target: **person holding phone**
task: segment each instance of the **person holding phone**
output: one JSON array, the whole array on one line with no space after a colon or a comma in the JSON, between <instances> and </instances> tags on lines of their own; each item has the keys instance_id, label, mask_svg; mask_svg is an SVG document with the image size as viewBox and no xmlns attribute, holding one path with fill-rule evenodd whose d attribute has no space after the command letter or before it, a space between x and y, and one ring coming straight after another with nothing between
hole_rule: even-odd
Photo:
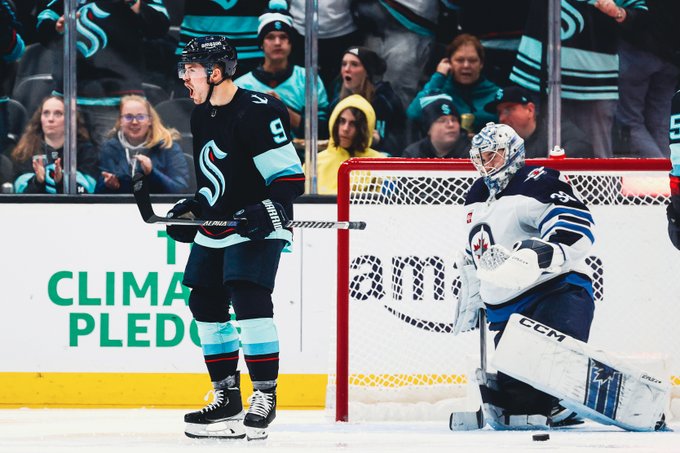
<instances>
[{"instance_id":1,"label":"person holding phone","mask_svg":"<svg viewBox=\"0 0 680 453\"><path fill-rule=\"evenodd\" d=\"M63 148L65 140L64 111L63 98L54 95L45 98L28 123L21 138L11 154L15 169L14 189L16 193L64 193L63 182ZM89 134L79 114L77 114L77 167L76 180L78 193L93 193L95 189L98 158L96 147L91 143Z\"/></svg>"}]
</instances>

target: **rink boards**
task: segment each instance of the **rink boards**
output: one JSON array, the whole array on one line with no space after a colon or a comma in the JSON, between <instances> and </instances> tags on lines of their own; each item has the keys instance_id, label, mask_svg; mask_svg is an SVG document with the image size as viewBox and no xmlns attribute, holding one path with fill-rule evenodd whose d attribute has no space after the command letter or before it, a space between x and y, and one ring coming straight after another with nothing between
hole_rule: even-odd
<instances>
[{"instance_id":1,"label":"rink boards","mask_svg":"<svg viewBox=\"0 0 680 453\"><path fill-rule=\"evenodd\" d=\"M188 291L179 284L190 247L167 239L163 227L143 224L134 204L1 204L0 238L2 287L0 298L4 314L0 323L0 407L177 407L201 405L204 393L210 388L187 302ZM329 358L333 342L336 236L332 230L297 230L294 251L282 258L274 298L281 350L280 406L286 408L317 408L324 407L327 375L334 365ZM638 221L642 230L649 231L639 251L632 242L635 232L606 229L598 246L620 251L623 258L611 267L610 276L622 271L635 285L608 293L598 310L591 340L626 353L673 354L672 345L680 343L665 311L676 311L680 294L680 253L669 249L662 206L652 206ZM335 204L297 204L296 219L335 220ZM647 272L655 274L667 283L661 291L644 289ZM598 324L597 317L624 319L614 331ZM680 386L677 357L670 356L675 392ZM659 350L651 339L662 335L667 338L668 350ZM597 213L606 225L607 209L624 209L608 206ZM157 212L165 212L168 206L156 205Z\"/></svg>"}]
</instances>

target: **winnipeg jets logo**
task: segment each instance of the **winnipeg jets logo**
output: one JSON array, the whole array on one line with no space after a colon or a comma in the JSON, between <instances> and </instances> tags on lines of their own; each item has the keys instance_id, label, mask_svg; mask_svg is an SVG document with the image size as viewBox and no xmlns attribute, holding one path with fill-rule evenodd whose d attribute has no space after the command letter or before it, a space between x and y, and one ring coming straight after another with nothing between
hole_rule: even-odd
<instances>
[{"instance_id":1,"label":"winnipeg jets logo","mask_svg":"<svg viewBox=\"0 0 680 453\"><path fill-rule=\"evenodd\" d=\"M489 247L489 246L488 242L482 237L478 237L475 243L471 244L473 254L479 259Z\"/></svg>"},{"instance_id":2,"label":"winnipeg jets logo","mask_svg":"<svg viewBox=\"0 0 680 453\"><path fill-rule=\"evenodd\" d=\"M482 256L490 246L494 244L495 242L491 233L489 225L483 223L474 226L471 231L469 237L469 246L476 263L478 263Z\"/></svg>"},{"instance_id":3,"label":"winnipeg jets logo","mask_svg":"<svg viewBox=\"0 0 680 453\"><path fill-rule=\"evenodd\" d=\"M226 158L227 154L219 149L214 140L211 140L202 147L199 157L199 167L201 172L212 185L212 190L207 187L203 187L197 192L206 198L210 206L214 206L217 201L225 192L226 184L224 177L222 173L215 163L216 160L221 160Z\"/></svg>"},{"instance_id":4,"label":"winnipeg jets logo","mask_svg":"<svg viewBox=\"0 0 680 453\"><path fill-rule=\"evenodd\" d=\"M268 103L268 99L254 94L250 97L254 99L253 100L252 102L256 104L266 104Z\"/></svg>"},{"instance_id":5,"label":"winnipeg jets logo","mask_svg":"<svg viewBox=\"0 0 680 453\"><path fill-rule=\"evenodd\" d=\"M544 167L540 167L535 169L534 169L529 173L528 174L525 180L526 181L530 180L531 179L537 180L541 175L545 174L545 169Z\"/></svg>"}]
</instances>

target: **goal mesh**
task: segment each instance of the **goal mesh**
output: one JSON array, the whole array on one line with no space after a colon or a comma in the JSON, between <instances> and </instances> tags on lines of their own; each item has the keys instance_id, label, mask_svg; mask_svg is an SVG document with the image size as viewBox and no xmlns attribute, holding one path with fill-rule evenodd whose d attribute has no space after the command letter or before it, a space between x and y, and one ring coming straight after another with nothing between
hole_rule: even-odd
<instances>
[{"instance_id":1,"label":"goal mesh","mask_svg":"<svg viewBox=\"0 0 680 453\"><path fill-rule=\"evenodd\" d=\"M479 364L480 334L474 332L452 336L452 322L460 284L454 264L456 253L465 247L464 197L477 176L469 160L353 159L344 164L339 175L338 219L367 221L367 230L354 232L339 231L338 254L337 370L329 376L328 406L334 406L337 420L382 419L441 419L454 410L472 410L479 403L468 389L468 377ZM528 165L545 165L562 170L592 211L596 222L597 243L587 260L592 272L596 301L596 313L590 342L603 349L624 355L655 353L672 374L676 390L680 384L680 362L670 343L680 344L680 334L673 333L680 317L667 300L677 300L680 287L673 279L680 270L680 260L666 235L664 206L668 200L668 160L624 160L568 159L528 161ZM487 351L491 356L493 348L490 337ZM656 308L665 315L663 319L653 312Z\"/></svg>"}]
</instances>

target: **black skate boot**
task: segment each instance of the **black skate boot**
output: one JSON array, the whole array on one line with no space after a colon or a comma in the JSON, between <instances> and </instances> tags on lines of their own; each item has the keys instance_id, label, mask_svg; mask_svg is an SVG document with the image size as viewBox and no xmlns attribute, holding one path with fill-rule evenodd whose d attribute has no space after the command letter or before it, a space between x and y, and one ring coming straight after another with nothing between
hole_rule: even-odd
<instances>
[{"instance_id":1,"label":"black skate boot","mask_svg":"<svg viewBox=\"0 0 680 453\"><path fill-rule=\"evenodd\" d=\"M255 390L248 400L250 407L244 419L244 424L246 433L248 440L263 439L267 439L267 434L266 429L276 416L276 386L270 389L260 390Z\"/></svg>"},{"instance_id":2,"label":"black skate boot","mask_svg":"<svg viewBox=\"0 0 680 453\"><path fill-rule=\"evenodd\" d=\"M244 414L239 386L240 376L236 374L235 385L225 388L220 388L213 390L214 396L213 402L202 409L185 415L184 420L186 424L185 433L190 438L214 438L237 439L245 437L245 431L242 423Z\"/></svg>"}]
</instances>

